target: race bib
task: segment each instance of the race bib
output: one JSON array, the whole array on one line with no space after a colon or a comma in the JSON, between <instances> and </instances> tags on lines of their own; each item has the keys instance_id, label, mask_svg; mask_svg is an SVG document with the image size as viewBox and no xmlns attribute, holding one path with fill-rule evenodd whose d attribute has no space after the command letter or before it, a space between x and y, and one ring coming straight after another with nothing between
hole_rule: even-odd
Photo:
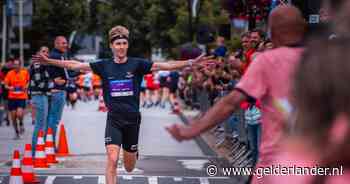
<instances>
[{"instance_id":1,"label":"race bib","mask_svg":"<svg viewBox=\"0 0 350 184\"><path fill-rule=\"evenodd\" d=\"M131 80L112 80L109 82L110 90L110 95L113 97L129 96L133 96L134 92L133 91L133 81Z\"/></svg>"},{"instance_id":2,"label":"race bib","mask_svg":"<svg viewBox=\"0 0 350 184\"><path fill-rule=\"evenodd\" d=\"M22 87L18 86L15 86L14 89L13 93L22 93L24 91Z\"/></svg>"}]
</instances>

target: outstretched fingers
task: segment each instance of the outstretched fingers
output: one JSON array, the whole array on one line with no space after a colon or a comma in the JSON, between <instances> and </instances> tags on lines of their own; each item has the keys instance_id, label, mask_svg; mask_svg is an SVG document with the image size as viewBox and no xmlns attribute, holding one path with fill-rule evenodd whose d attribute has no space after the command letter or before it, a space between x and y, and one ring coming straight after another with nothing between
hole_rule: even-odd
<instances>
[{"instance_id":1,"label":"outstretched fingers","mask_svg":"<svg viewBox=\"0 0 350 184\"><path fill-rule=\"evenodd\" d=\"M209 63L216 61L212 59L215 57L213 56L205 56L205 54L202 54L195 59L195 63L197 63L199 65L205 65Z\"/></svg>"}]
</instances>

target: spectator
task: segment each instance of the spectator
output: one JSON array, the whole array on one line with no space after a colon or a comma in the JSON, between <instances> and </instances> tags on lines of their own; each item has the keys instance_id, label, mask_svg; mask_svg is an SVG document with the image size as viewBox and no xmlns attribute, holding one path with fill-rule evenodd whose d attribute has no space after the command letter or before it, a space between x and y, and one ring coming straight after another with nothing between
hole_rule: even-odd
<instances>
[{"instance_id":1,"label":"spectator","mask_svg":"<svg viewBox=\"0 0 350 184\"><path fill-rule=\"evenodd\" d=\"M225 46L225 41L224 37L219 36L218 38L217 36L216 42L217 48L215 49L213 54L215 55L213 56L220 57L224 57L226 56L227 48Z\"/></svg>"},{"instance_id":2,"label":"spectator","mask_svg":"<svg viewBox=\"0 0 350 184\"><path fill-rule=\"evenodd\" d=\"M253 30L250 32L250 36L251 48L252 48L256 50L258 49L259 44L263 42L264 38L264 34L263 31L256 29L257 30Z\"/></svg>"},{"instance_id":3,"label":"spectator","mask_svg":"<svg viewBox=\"0 0 350 184\"><path fill-rule=\"evenodd\" d=\"M31 99L33 111L35 111L35 125L32 138L32 151L34 156L35 151L35 147L37 142L37 138L39 130L47 131L47 123L48 111L49 107L48 106L49 102L48 101L48 97L50 94L50 90L53 86L53 82L50 78L48 71L48 67L38 63L34 63L29 67L30 83L29 88L29 92ZM49 54L49 50L47 46L42 46L37 53L41 53L47 55Z\"/></svg>"},{"instance_id":4,"label":"spectator","mask_svg":"<svg viewBox=\"0 0 350 184\"><path fill-rule=\"evenodd\" d=\"M340 172L330 173L329 172L324 175L306 175L302 176L268 177L270 183L287 183L314 184L322 183L333 184L342 184L349 183L349 162L350 145L348 141L350 137L349 114L349 102L350 96L348 84L350 70L350 66L348 62L344 62L344 58L348 58L350 51L349 37L346 36L350 28L345 21L343 25L339 23L349 19L349 11L350 3L345 3L342 9L335 19L338 23L329 30L335 30L338 35L337 39L328 40L323 35L319 35L311 41L300 65L297 67L294 82L294 89L295 93L292 105L297 112L289 115L289 119L294 120L294 127L289 139L283 142L284 147L275 163L287 166L296 165L302 167L309 167L326 168L332 171L334 167ZM328 64L332 62L332 67ZM330 176L332 173L337 175ZM294 162L287 162L291 160Z\"/></svg>"},{"instance_id":5,"label":"spectator","mask_svg":"<svg viewBox=\"0 0 350 184\"><path fill-rule=\"evenodd\" d=\"M241 37L242 46L243 50L237 55L240 62L241 73L244 74L248 68L252 60L252 58L251 58L255 51L255 48L252 47L252 43L250 39L250 33L248 32L246 33L244 33Z\"/></svg>"},{"instance_id":6,"label":"spectator","mask_svg":"<svg viewBox=\"0 0 350 184\"><path fill-rule=\"evenodd\" d=\"M295 114L289 114L291 119L296 119L293 131L289 138L282 143L283 148L279 155L276 159L275 163L284 167L294 167L292 166L312 168L314 167L321 168L329 168L328 173L324 173L325 175L303 175L271 176L267 177L269 184L280 183L317 184L321 183L334 184L342 184L349 183L350 174L348 173L350 167L349 162L350 147L349 143L350 133L349 119L350 115L349 109L350 91L348 83L350 79L350 62L344 62L344 58L349 58L350 48L349 40L337 40L325 41L325 39L319 38L311 43L300 65L297 67L294 84L294 97L293 106L297 111L297 116L294 118ZM339 172L334 172L335 176L331 176L333 168L337 168ZM332 68L328 63L332 62Z\"/></svg>"},{"instance_id":7,"label":"spectator","mask_svg":"<svg viewBox=\"0 0 350 184\"><path fill-rule=\"evenodd\" d=\"M51 96L49 102L49 107L48 118L47 122L49 127L53 129L53 136L55 140L57 127L61 119L65 103L66 95L66 86L68 77L68 73L66 69L61 68L53 66L49 66L48 69L50 77L54 82L54 86L51 90ZM65 37L61 36L56 36L54 43L54 50L53 48L49 55L49 58L63 60L68 58L68 43Z\"/></svg>"}]
</instances>

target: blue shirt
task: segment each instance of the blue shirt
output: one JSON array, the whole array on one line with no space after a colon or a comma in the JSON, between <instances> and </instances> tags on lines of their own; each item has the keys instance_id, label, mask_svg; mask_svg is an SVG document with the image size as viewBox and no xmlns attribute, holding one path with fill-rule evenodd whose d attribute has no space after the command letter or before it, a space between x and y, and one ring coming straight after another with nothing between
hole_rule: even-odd
<instances>
[{"instance_id":1,"label":"blue shirt","mask_svg":"<svg viewBox=\"0 0 350 184\"><path fill-rule=\"evenodd\" d=\"M215 56L220 57L225 57L227 50L228 49L224 46L219 46L219 47L215 49L214 54Z\"/></svg>"}]
</instances>

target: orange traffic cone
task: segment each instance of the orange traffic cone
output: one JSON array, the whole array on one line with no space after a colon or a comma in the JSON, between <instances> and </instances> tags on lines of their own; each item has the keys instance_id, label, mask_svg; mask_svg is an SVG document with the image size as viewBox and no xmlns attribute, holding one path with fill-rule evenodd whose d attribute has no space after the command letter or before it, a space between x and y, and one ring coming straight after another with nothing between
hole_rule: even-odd
<instances>
[{"instance_id":1,"label":"orange traffic cone","mask_svg":"<svg viewBox=\"0 0 350 184\"><path fill-rule=\"evenodd\" d=\"M38 183L41 181L38 181L34 173L33 165L32 152L32 148L31 144L27 144L25 145L25 149L24 156L22 162L22 174L24 182L25 183Z\"/></svg>"},{"instance_id":2,"label":"orange traffic cone","mask_svg":"<svg viewBox=\"0 0 350 184\"><path fill-rule=\"evenodd\" d=\"M44 132L41 130L39 130L38 137L38 139L35 152L34 167L35 168L48 168L46 155L45 150L44 136Z\"/></svg>"},{"instance_id":3,"label":"orange traffic cone","mask_svg":"<svg viewBox=\"0 0 350 184\"><path fill-rule=\"evenodd\" d=\"M12 164L11 173L10 177L9 184L23 184L23 179L21 167L20 158L20 154L18 150L15 150L13 156L13 160Z\"/></svg>"},{"instance_id":4,"label":"orange traffic cone","mask_svg":"<svg viewBox=\"0 0 350 184\"><path fill-rule=\"evenodd\" d=\"M65 156L69 156L69 151L68 144L66 136L66 132L63 124L60 125L60 130L59 139L58 148L56 156L61 157Z\"/></svg>"},{"instance_id":5,"label":"orange traffic cone","mask_svg":"<svg viewBox=\"0 0 350 184\"><path fill-rule=\"evenodd\" d=\"M53 139L53 131L49 126L46 137L45 151L48 165L49 164L56 164L59 162L56 159L55 151L55 147Z\"/></svg>"}]
</instances>

